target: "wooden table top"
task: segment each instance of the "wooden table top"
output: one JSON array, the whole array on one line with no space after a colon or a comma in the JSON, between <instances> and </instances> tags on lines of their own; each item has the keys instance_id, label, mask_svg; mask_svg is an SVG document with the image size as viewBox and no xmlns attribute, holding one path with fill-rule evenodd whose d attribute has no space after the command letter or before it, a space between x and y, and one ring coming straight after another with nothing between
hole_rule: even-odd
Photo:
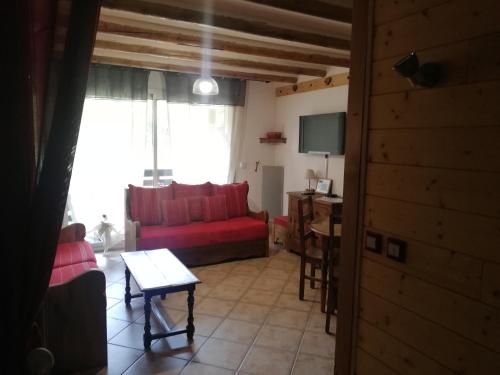
<instances>
[{"instance_id":1,"label":"wooden table top","mask_svg":"<svg viewBox=\"0 0 500 375\"><path fill-rule=\"evenodd\" d=\"M138 285L141 291L161 288L165 288L199 283L201 281L195 276L167 249L159 249L157 250L139 251L127 252L121 253L121 256Z\"/></svg>"},{"instance_id":2,"label":"wooden table top","mask_svg":"<svg viewBox=\"0 0 500 375\"><path fill-rule=\"evenodd\" d=\"M329 228L330 222L329 218L324 218L317 221L312 221L310 227L312 231L321 235L325 236L329 236ZM341 237L341 234L342 228L341 224L335 224L334 227L334 236L337 237Z\"/></svg>"}]
</instances>

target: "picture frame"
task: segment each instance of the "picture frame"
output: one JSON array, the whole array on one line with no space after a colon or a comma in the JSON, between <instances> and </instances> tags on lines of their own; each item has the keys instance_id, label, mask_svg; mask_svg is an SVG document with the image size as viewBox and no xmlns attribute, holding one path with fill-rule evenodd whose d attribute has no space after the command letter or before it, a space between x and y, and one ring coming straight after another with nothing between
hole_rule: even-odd
<instances>
[{"instance_id":1,"label":"picture frame","mask_svg":"<svg viewBox=\"0 0 500 375\"><path fill-rule=\"evenodd\" d=\"M332 185L332 180L330 179L319 179L317 183L316 192L317 193L326 194L326 195L330 194Z\"/></svg>"}]
</instances>

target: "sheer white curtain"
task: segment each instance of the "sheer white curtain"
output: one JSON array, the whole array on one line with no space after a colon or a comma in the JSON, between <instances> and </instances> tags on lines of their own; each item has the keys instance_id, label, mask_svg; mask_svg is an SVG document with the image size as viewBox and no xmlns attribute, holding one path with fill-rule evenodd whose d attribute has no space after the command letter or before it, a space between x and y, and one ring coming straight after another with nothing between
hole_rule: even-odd
<instances>
[{"instance_id":1,"label":"sheer white curtain","mask_svg":"<svg viewBox=\"0 0 500 375\"><path fill-rule=\"evenodd\" d=\"M211 105L175 103L167 103L169 133L170 137L169 142L171 151L173 174L176 181L184 183L202 183L208 181L221 184L230 182L231 156L236 152L230 147L239 143L235 138L240 133L241 119L239 107L219 105Z\"/></svg>"},{"instance_id":2,"label":"sheer white curtain","mask_svg":"<svg viewBox=\"0 0 500 375\"><path fill-rule=\"evenodd\" d=\"M87 98L84 106L69 193L68 206L71 211L71 221L84 223L89 232L100 224L104 213L121 235L114 235L113 242L118 243L123 239L124 213L124 189L130 184L143 186L145 169L153 170L155 163L158 170L171 169L175 180L182 183L194 184L208 181L221 184L233 181L239 158L244 130L244 107L223 105L175 103L168 103L164 100L150 100L102 99Z\"/></svg>"},{"instance_id":3,"label":"sheer white curtain","mask_svg":"<svg viewBox=\"0 0 500 375\"><path fill-rule=\"evenodd\" d=\"M109 222L113 224L119 232L123 232L124 214L124 188L130 183L142 186L144 169L152 166L152 149L150 125L147 120L148 108L148 103L144 101L101 99L86 99L83 112L69 193L72 221L84 223L89 231L101 222L101 214L106 214Z\"/></svg>"}]
</instances>

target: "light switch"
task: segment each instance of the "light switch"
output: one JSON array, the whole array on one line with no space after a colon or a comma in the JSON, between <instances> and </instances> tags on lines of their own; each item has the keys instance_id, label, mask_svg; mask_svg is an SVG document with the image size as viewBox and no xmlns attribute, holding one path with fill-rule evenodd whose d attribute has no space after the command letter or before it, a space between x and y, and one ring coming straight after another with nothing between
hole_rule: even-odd
<instances>
[{"instance_id":1,"label":"light switch","mask_svg":"<svg viewBox=\"0 0 500 375\"><path fill-rule=\"evenodd\" d=\"M380 254L382 251L382 237L380 234L368 231L367 230L365 237L365 247L367 250L375 252Z\"/></svg>"},{"instance_id":2,"label":"light switch","mask_svg":"<svg viewBox=\"0 0 500 375\"><path fill-rule=\"evenodd\" d=\"M387 243L387 257L403 263L406 261L406 242L396 239L392 238L388 238Z\"/></svg>"}]
</instances>

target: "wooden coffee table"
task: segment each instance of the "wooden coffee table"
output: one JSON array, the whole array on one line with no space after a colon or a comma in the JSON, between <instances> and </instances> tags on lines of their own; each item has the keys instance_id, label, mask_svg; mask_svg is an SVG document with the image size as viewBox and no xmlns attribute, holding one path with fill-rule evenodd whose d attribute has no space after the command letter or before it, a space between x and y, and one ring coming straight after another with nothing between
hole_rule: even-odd
<instances>
[{"instance_id":1,"label":"wooden coffee table","mask_svg":"<svg viewBox=\"0 0 500 375\"><path fill-rule=\"evenodd\" d=\"M196 284L200 282L168 249L160 249L156 250L127 252L120 254L126 265L125 274L126 279L125 296L125 302L127 306L130 306L131 299L144 296L144 304L145 320L143 340L145 349L150 349L152 340L185 333L187 334L188 340L192 340L195 329L194 324L193 310L194 302L194 292ZM188 313L187 324L186 329L173 331L169 327L160 311L152 299L152 297L159 295L163 300L168 293L180 292L178 291L187 291L188 295L187 299ZM151 334L151 329L150 320L151 310L155 314L160 324L164 328L165 332ZM142 293L130 294L130 275L132 275Z\"/></svg>"}]
</instances>

